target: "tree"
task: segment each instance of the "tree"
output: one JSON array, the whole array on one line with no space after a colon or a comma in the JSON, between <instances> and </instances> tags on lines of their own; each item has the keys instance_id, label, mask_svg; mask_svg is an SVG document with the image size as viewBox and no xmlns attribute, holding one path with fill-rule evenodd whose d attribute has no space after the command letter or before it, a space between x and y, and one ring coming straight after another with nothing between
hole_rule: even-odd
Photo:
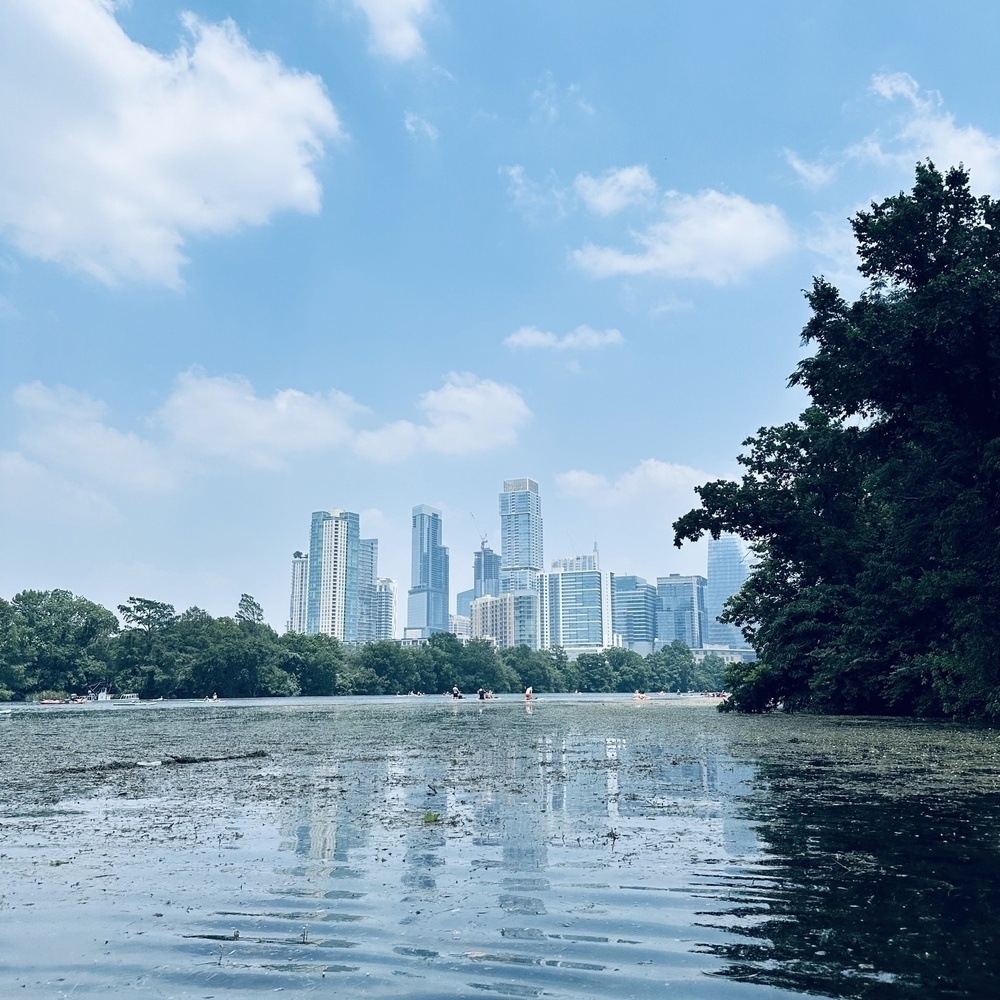
<instances>
[{"instance_id":1,"label":"tree","mask_svg":"<svg viewBox=\"0 0 1000 1000\"><path fill-rule=\"evenodd\" d=\"M829 711L1000 715L1000 662L995 653L1000 637L1000 202L971 194L967 172L958 167L943 175L931 163L917 165L915 187L859 213L852 222L867 290L852 304L821 277L806 295L812 312L802 338L815 352L801 362L789 381L806 389L813 402L798 422L760 430L739 460L746 470L739 483L715 481L697 489L703 505L675 522L675 543L732 530L750 542L759 562L749 582L727 607L724 619L740 625L758 652L759 662L731 667L732 706L754 712L780 706Z\"/></svg>"},{"instance_id":2,"label":"tree","mask_svg":"<svg viewBox=\"0 0 1000 1000\"><path fill-rule=\"evenodd\" d=\"M238 609L235 616L237 622L255 625L259 625L264 623L264 614L261 605L251 596L245 593L239 599Z\"/></svg>"}]
</instances>

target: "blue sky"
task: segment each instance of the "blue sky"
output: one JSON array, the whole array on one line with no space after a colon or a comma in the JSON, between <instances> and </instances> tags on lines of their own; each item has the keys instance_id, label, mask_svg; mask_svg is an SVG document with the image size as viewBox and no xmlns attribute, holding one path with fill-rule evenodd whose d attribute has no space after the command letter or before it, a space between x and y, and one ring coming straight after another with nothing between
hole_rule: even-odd
<instances>
[{"instance_id":1,"label":"blue sky","mask_svg":"<svg viewBox=\"0 0 1000 1000\"><path fill-rule=\"evenodd\" d=\"M409 510L422 502L442 509L454 592L470 585L477 524L498 544L497 496L504 478L531 476L541 484L547 561L600 547L603 569L646 576L705 571L701 546L672 549L670 522L694 504L693 485L735 472L740 442L760 426L794 418L804 399L786 387L807 313L800 290L824 273L852 297L860 291L847 218L870 201L909 188L917 159L969 166L976 191L1000 194L1000 7L991 3L883 3L461 2L457 0L208 0L176 6L162 0L0 0L0 595L61 586L112 607L134 594L231 615L242 591L256 596L277 628L286 622L291 551L306 547L310 512L338 505L361 513L363 534L380 538L380 573L409 586Z\"/></svg>"}]
</instances>

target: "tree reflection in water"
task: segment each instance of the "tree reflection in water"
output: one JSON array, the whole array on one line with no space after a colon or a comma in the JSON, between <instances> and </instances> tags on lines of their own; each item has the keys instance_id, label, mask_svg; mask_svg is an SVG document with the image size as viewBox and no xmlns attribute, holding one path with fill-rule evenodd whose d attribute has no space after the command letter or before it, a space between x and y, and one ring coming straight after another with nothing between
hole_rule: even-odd
<instances>
[{"instance_id":1,"label":"tree reflection in water","mask_svg":"<svg viewBox=\"0 0 1000 1000\"><path fill-rule=\"evenodd\" d=\"M761 754L759 776L770 792L756 795L747 804L748 818L756 824L763 854L758 864L729 879L705 878L705 889L731 905L703 915L705 924L734 930L740 940L705 947L706 952L728 960L722 976L806 993L871 1000L907 998L1000 996L1000 795L997 788L996 734L954 727L855 720L827 726L819 742L807 736Z\"/></svg>"}]
</instances>

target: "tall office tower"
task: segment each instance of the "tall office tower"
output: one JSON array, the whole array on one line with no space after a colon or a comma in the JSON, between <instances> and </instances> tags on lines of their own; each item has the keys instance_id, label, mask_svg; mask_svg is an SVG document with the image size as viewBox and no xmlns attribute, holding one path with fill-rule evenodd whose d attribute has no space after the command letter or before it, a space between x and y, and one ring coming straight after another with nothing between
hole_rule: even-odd
<instances>
[{"instance_id":1,"label":"tall office tower","mask_svg":"<svg viewBox=\"0 0 1000 1000\"><path fill-rule=\"evenodd\" d=\"M373 602L374 641L387 641L395 639L396 619L397 587L395 580L387 578L377 578Z\"/></svg>"},{"instance_id":2,"label":"tall office tower","mask_svg":"<svg viewBox=\"0 0 1000 1000\"><path fill-rule=\"evenodd\" d=\"M357 642L362 643L375 641L375 612L374 605L377 581L378 559L378 539L359 539L358 591L358 623Z\"/></svg>"},{"instance_id":3,"label":"tall office tower","mask_svg":"<svg viewBox=\"0 0 1000 1000\"><path fill-rule=\"evenodd\" d=\"M543 608L545 587L543 569L543 540L541 507L537 482L528 478L504 480L504 487L498 499L501 525L501 559L500 586L501 592L525 596L534 594L534 602L527 599L517 602L514 626L515 640L514 645L526 645L533 650L548 646L547 607Z\"/></svg>"},{"instance_id":4,"label":"tall office tower","mask_svg":"<svg viewBox=\"0 0 1000 1000\"><path fill-rule=\"evenodd\" d=\"M500 555L492 550L483 538L480 549L474 555L474 598L499 595L501 591L501 572L502 560Z\"/></svg>"},{"instance_id":5,"label":"tall office tower","mask_svg":"<svg viewBox=\"0 0 1000 1000\"><path fill-rule=\"evenodd\" d=\"M470 589L459 592L456 596L456 613L458 616L471 617L471 602L476 598L475 589Z\"/></svg>"},{"instance_id":6,"label":"tall office tower","mask_svg":"<svg viewBox=\"0 0 1000 1000\"><path fill-rule=\"evenodd\" d=\"M441 512L426 505L418 505L412 510L411 588L408 593L407 636L425 638L437 632L447 632L449 625L449 550L441 544L442 530Z\"/></svg>"},{"instance_id":7,"label":"tall office tower","mask_svg":"<svg viewBox=\"0 0 1000 1000\"><path fill-rule=\"evenodd\" d=\"M702 648L706 639L706 579L700 575L685 576L672 574L666 577L657 577L656 639L662 644L668 644L679 639L692 648Z\"/></svg>"},{"instance_id":8,"label":"tall office tower","mask_svg":"<svg viewBox=\"0 0 1000 1000\"><path fill-rule=\"evenodd\" d=\"M549 644L563 648L572 658L584 652L595 652L613 645L611 575L597 569L573 570L557 570L547 575ZM576 559L558 560L554 564L576 565ZM580 558L580 564L586 564L586 558Z\"/></svg>"},{"instance_id":9,"label":"tall office tower","mask_svg":"<svg viewBox=\"0 0 1000 1000\"><path fill-rule=\"evenodd\" d=\"M290 610L287 631L291 632L306 633L307 627L308 559L308 555L296 550L293 554Z\"/></svg>"},{"instance_id":10,"label":"tall office tower","mask_svg":"<svg viewBox=\"0 0 1000 1000\"><path fill-rule=\"evenodd\" d=\"M313 512L311 522L307 593L306 632L310 634L327 634L346 642L356 642L358 635L358 599L360 536L358 514L337 508L326 511Z\"/></svg>"},{"instance_id":11,"label":"tall office tower","mask_svg":"<svg viewBox=\"0 0 1000 1000\"><path fill-rule=\"evenodd\" d=\"M642 655L648 655L653 652L656 635L657 589L641 577L612 575L612 613L613 631L621 637L624 646Z\"/></svg>"},{"instance_id":12,"label":"tall office tower","mask_svg":"<svg viewBox=\"0 0 1000 1000\"><path fill-rule=\"evenodd\" d=\"M706 644L734 648L747 648L747 643L739 628L734 625L720 623L717 619L722 612L725 602L740 590L748 576L747 555L739 538L730 534L724 534L717 539L709 538L707 559L708 577L706 596L707 618L708 622Z\"/></svg>"}]
</instances>

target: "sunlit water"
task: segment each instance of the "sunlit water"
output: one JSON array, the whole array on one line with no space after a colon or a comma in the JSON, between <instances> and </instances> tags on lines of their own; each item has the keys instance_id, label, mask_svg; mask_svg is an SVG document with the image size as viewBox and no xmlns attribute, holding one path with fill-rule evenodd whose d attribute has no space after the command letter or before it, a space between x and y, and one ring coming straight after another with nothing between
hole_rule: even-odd
<instances>
[{"instance_id":1,"label":"sunlit water","mask_svg":"<svg viewBox=\"0 0 1000 1000\"><path fill-rule=\"evenodd\" d=\"M352 997L770 998L810 995L870 998L1000 997L1000 741L993 731L951 725L785 717L742 719L667 698L541 698L530 711L514 697L490 703L435 697L27 709L0 718L0 996L86 996L110 990L126 996L199 998L326 995ZM261 751L267 756L183 764L170 758L231 758Z\"/></svg>"}]
</instances>

